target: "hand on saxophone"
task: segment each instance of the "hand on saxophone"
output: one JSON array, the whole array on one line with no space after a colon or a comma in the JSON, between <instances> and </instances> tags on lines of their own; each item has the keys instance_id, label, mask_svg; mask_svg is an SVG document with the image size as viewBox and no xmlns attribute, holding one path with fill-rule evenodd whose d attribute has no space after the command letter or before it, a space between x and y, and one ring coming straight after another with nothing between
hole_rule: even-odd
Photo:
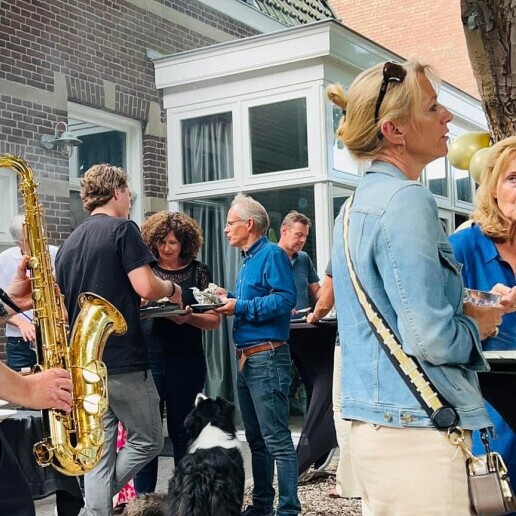
<instances>
[{"instance_id":1,"label":"hand on saxophone","mask_svg":"<svg viewBox=\"0 0 516 516\"><path fill-rule=\"evenodd\" d=\"M0 363L0 398L4 399L12 403L38 410L52 408L69 412L72 407L72 383L69 373L62 369L54 368L35 374L24 376L8 368L4 363Z\"/></svg>"},{"instance_id":2,"label":"hand on saxophone","mask_svg":"<svg viewBox=\"0 0 516 516\"><path fill-rule=\"evenodd\" d=\"M42 372L22 377L27 382L30 395L28 401L23 404L35 409L43 409L50 408L70 412L72 407L72 382L69 374L65 369L53 368Z\"/></svg>"}]
</instances>

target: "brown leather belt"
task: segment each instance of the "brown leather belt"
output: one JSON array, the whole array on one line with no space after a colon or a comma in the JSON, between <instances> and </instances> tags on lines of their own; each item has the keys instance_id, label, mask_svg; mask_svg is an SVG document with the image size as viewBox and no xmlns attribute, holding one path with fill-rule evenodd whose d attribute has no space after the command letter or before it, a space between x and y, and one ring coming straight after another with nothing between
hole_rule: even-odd
<instances>
[{"instance_id":1,"label":"brown leather belt","mask_svg":"<svg viewBox=\"0 0 516 516\"><path fill-rule=\"evenodd\" d=\"M249 356L260 352L273 350L278 348L287 344L287 342L281 341L268 341L261 344L254 345L244 348L236 348L236 354L238 361L239 359L238 365L239 371L243 371L242 370Z\"/></svg>"}]
</instances>

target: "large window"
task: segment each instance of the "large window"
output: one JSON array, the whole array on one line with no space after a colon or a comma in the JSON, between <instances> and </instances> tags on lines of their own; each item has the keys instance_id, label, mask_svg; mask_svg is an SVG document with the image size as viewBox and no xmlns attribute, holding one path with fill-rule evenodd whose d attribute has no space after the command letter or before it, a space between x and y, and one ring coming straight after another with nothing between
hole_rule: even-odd
<instances>
[{"instance_id":1,"label":"large window","mask_svg":"<svg viewBox=\"0 0 516 516\"><path fill-rule=\"evenodd\" d=\"M142 130L140 121L130 119L85 106L69 103L69 129L84 143L76 147L69 161L70 173L70 212L71 230L75 229L87 216L82 207L82 202L79 195L80 189L80 179L91 166L98 163L107 163L124 168L128 173L131 190L133 194L131 214L131 218L140 224L143 218L142 191Z\"/></svg>"},{"instance_id":2,"label":"large window","mask_svg":"<svg viewBox=\"0 0 516 516\"><path fill-rule=\"evenodd\" d=\"M126 133L119 131L113 131L108 128L74 119L70 119L70 127L83 143L77 148L71 160L70 185L70 222L72 231L89 215L83 209L80 197L80 179L91 166L100 163L106 163L126 169Z\"/></svg>"},{"instance_id":3,"label":"large window","mask_svg":"<svg viewBox=\"0 0 516 516\"><path fill-rule=\"evenodd\" d=\"M449 197L448 185L447 162L446 158L442 157L428 164L425 168L425 173L427 185L431 192L435 195L447 198Z\"/></svg>"},{"instance_id":4,"label":"large window","mask_svg":"<svg viewBox=\"0 0 516 516\"><path fill-rule=\"evenodd\" d=\"M455 184L456 196L456 200L459 201L469 203L473 203L473 195L472 182L470 178L469 171L465 170L458 169L452 166L451 168L453 180Z\"/></svg>"},{"instance_id":5,"label":"large window","mask_svg":"<svg viewBox=\"0 0 516 516\"><path fill-rule=\"evenodd\" d=\"M278 239L280 238L280 225L285 215L292 210L296 210L306 215L311 220L313 225L306 243L304 249L316 264L315 219L315 210L314 193L312 185L293 188L253 192L249 194L264 206L269 215L271 228ZM219 259L226 253L227 243L223 235L227 212L234 195L227 195L222 197L202 199L198 201L190 201L182 203L184 211L199 221L204 232L205 248L211 248L202 251L204 257L214 272L214 277L218 282L225 276L215 272L218 268Z\"/></svg>"},{"instance_id":6,"label":"large window","mask_svg":"<svg viewBox=\"0 0 516 516\"><path fill-rule=\"evenodd\" d=\"M80 178L93 165L99 163L107 163L124 168L126 167L125 150L126 152L126 135L124 132L107 130L98 126L93 129L98 132L90 134L81 135L82 144L78 148L78 165L77 172Z\"/></svg>"},{"instance_id":7,"label":"large window","mask_svg":"<svg viewBox=\"0 0 516 516\"><path fill-rule=\"evenodd\" d=\"M249 110L249 117L252 164L252 174L261 174L271 172L304 168L308 167L308 150L306 98L301 98L252 107Z\"/></svg>"},{"instance_id":8,"label":"large window","mask_svg":"<svg viewBox=\"0 0 516 516\"><path fill-rule=\"evenodd\" d=\"M193 184L232 178L234 174L233 165L233 149L232 116L231 112L212 115L183 120L181 124L182 159L182 172L183 184Z\"/></svg>"}]
</instances>

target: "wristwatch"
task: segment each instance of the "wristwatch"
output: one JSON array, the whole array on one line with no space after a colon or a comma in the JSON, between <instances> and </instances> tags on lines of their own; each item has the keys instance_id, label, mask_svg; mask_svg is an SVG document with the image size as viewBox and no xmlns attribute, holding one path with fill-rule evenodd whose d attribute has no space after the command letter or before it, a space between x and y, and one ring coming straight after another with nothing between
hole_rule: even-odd
<instances>
[{"instance_id":1,"label":"wristwatch","mask_svg":"<svg viewBox=\"0 0 516 516\"><path fill-rule=\"evenodd\" d=\"M4 322L8 320L11 316L7 311L3 303L0 300L0 320Z\"/></svg>"}]
</instances>

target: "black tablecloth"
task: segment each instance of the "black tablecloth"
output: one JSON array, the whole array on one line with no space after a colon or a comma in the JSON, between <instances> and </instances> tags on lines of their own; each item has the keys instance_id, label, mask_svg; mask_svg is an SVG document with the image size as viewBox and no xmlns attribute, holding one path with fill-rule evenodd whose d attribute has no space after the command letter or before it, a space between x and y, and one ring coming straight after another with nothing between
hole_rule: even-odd
<instances>
[{"instance_id":1,"label":"black tablecloth","mask_svg":"<svg viewBox=\"0 0 516 516\"><path fill-rule=\"evenodd\" d=\"M337 442L333 417L332 396L334 352L337 326L335 322L322 322L315 325L304 323L292 323L289 340L291 353L296 355L313 386L311 399L297 449L299 468L299 474L303 473L315 462L337 446Z\"/></svg>"},{"instance_id":2,"label":"black tablecloth","mask_svg":"<svg viewBox=\"0 0 516 516\"><path fill-rule=\"evenodd\" d=\"M43 468L37 464L33 451L33 444L42 440L42 420L39 412L27 411L19 411L18 413L0 423L0 429L13 452L28 482L33 499L43 498L54 493L68 493L62 497L64 505L69 505L74 507L67 511L60 510L58 497L58 509L60 514L77 514L82 502L82 496L77 477L63 475L51 466Z\"/></svg>"}]
</instances>

